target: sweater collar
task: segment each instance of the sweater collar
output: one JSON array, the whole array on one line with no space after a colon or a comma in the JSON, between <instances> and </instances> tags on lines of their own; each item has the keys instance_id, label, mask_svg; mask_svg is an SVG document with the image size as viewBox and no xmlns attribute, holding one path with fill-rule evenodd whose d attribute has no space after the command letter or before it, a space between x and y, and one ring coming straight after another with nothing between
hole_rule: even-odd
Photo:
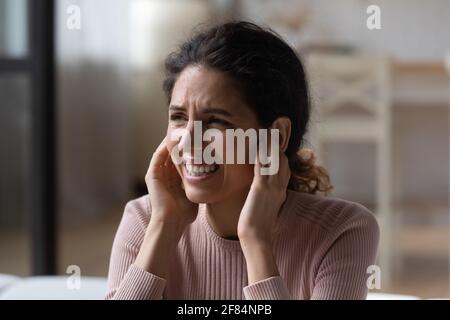
<instances>
[{"instance_id":1,"label":"sweater collar","mask_svg":"<svg viewBox=\"0 0 450 320\"><path fill-rule=\"evenodd\" d=\"M240 252L241 248L239 240L226 239L218 235L208 222L204 208L203 204L201 207L202 208L199 212L199 224L202 230L204 230L208 236L213 242L226 249ZM292 205L294 195L292 191L288 189L287 192L286 199L281 208L281 211L279 215L278 220L275 231L275 240L283 228L286 227L286 223L288 214Z\"/></svg>"}]
</instances>

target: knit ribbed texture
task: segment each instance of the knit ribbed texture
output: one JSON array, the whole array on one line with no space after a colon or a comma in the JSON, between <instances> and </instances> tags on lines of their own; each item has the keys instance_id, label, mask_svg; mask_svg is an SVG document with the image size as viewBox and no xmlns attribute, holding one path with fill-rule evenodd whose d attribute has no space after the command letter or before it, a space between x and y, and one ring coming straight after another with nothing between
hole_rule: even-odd
<instances>
[{"instance_id":1,"label":"knit ribbed texture","mask_svg":"<svg viewBox=\"0 0 450 320\"><path fill-rule=\"evenodd\" d=\"M171 264L168 278L164 279L142 269L133 264L138 253L151 215L151 209L148 205L148 195L129 201L127 204L113 244L110 263L106 299L245 299L249 300L302 299L365 299L367 294L367 267L374 264L379 240L379 229L375 218L368 209L357 203L337 198L309 194L288 190L287 199L281 210L275 235L273 250L280 275L268 278L248 285L246 262L238 240L225 239L216 234L208 222L204 210L200 210L197 218L186 230L181 238Z\"/></svg>"}]
</instances>

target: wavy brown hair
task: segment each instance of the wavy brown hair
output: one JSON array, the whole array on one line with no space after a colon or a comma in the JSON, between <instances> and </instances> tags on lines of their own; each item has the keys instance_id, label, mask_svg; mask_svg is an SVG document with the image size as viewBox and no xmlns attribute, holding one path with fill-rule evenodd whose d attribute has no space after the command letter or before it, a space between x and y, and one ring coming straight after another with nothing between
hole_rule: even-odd
<instances>
[{"instance_id":1,"label":"wavy brown hair","mask_svg":"<svg viewBox=\"0 0 450 320\"><path fill-rule=\"evenodd\" d=\"M280 116L287 116L291 121L291 134L287 149L285 153L289 160L289 164L292 175L288 187L290 189L314 194L320 192L327 194L332 190L329 175L324 167L317 164L316 157L311 149L302 148L304 138L310 118L310 101L308 87L303 66L297 54L279 35L269 28L264 28L250 22L239 21L223 23L197 32L189 39L180 45L178 49L167 57L165 64L166 74L163 87L169 103L174 85L180 73L189 65L203 65L227 74L235 82L236 88L240 91L246 102L256 114L261 125L267 128Z\"/></svg>"}]
</instances>

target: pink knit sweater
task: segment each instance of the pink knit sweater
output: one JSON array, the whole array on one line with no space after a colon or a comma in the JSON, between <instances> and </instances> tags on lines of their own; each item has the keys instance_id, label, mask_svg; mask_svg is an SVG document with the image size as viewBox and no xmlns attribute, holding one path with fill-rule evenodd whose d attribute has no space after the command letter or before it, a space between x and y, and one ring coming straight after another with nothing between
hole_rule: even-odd
<instances>
[{"instance_id":1,"label":"pink knit sweater","mask_svg":"<svg viewBox=\"0 0 450 320\"><path fill-rule=\"evenodd\" d=\"M374 264L379 240L379 229L376 220L370 211L360 204L336 198L309 194L288 190L287 198L279 217L273 249L280 275L265 279L248 286L245 260L238 240L225 239L216 234L207 221L204 210L200 210L196 220L187 228L178 245L170 270L170 275L166 280L140 268L133 264L143 240L145 230L149 222L151 209L147 204L147 195L128 202L114 241L111 256L106 299L304 299L365 299L367 294L368 266Z\"/></svg>"}]
</instances>

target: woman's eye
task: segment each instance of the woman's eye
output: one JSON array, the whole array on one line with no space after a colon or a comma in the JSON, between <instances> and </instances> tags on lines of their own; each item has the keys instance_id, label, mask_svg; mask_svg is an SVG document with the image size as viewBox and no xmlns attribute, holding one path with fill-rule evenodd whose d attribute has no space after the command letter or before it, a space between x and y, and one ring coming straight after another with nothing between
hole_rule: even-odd
<instances>
[{"instance_id":1,"label":"woman's eye","mask_svg":"<svg viewBox=\"0 0 450 320\"><path fill-rule=\"evenodd\" d=\"M178 114L174 114L170 116L170 120L173 121L184 121L187 119L182 115Z\"/></svg>"},{"instance_id":2,"label":"woman's eye","mask_svg":"<svg viewBox=\"0 0 450 320\"><path fill-rule=\"evenodd\" d=\"M213 118L209 119L208 123L211 124L216 124L224 126L231 126L231 125L228 121L218 118Z\"/></svg>"}]
</instances>

